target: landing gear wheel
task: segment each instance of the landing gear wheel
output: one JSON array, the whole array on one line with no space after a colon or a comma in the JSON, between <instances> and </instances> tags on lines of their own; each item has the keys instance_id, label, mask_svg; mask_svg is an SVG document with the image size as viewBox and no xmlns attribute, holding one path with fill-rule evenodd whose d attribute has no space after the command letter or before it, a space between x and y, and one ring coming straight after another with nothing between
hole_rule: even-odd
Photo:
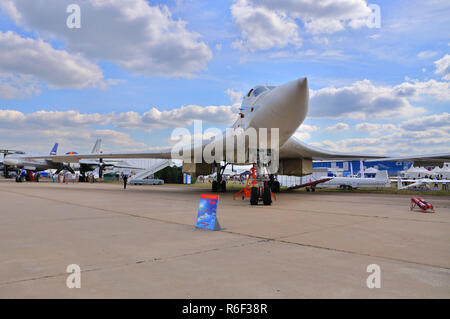
<instances>
[{"instance_id":1,"label":"landing gear wheel","mask_svg":"<svg viewBox=\"0 0 450 319\"><path fill-rule=\"evenodd\" d=\"M280 191L280 182L278 181L274 181L271 186L271 189L273 193L279 193Z\"/></svg>"},{"instance_id":2,"label":"landing gear wheel","mask_svg":"<svg viewBox=\"0 0 450 319\"><path fill-rule=\"evenodd\" d=\"M315 192L316 188L315 190L315 187L312 187L311 190L313 192Z\"/></svg>"},{"instance_id":3,"label":"landing gear wheel","mask_svg":"<svg viewBox=\"0 0 450 319\"><path fill-rule=\"evenodd\" d=\"M226 182L224 179L221 183L221 187L220 191L222 192L226 192Z\"/></svg>"},{"instance_id":4,"label":"landing gear wheel","mask_svg":"<svg viewBox=\"0 0 450 319\"><path fill-rule=\"evenodd\" d=\"M212 192L218 192L218 183L217 181L213 181L212 184Z\"/></svg>"},{"instance_id":5,"label":"landing gear wheel","mask_svg":"<svg viewBox=\"0 0 450 319\"><path fill-rule=\"evenodd\" d=\"M37 175L39 174L35 175L35 182L39 182L39 175Z\"/></svg>"},{"instance_id":6,"label":"landing gear wheel","mask_svg":"<svg viewBox=\"0 0 450 319\"><path fill-rule=\"evenodd\" d=\"M20 181L20 177L18 176L17 175L15 179L18 184Z\"/></svg>"},{"instance_id":7,"label":"landing gear wheel","mask_svg":"<svg viewBox=\"0 0 450 319\"><path fill-rule=\"evenodd\" d=\"M270 188L267 183L265 183L263 193L263 201L264 205L271 205L272 201L271 195L271 191Z\"/></svg>"},{"instance_id":8,"label":"landing gear wheel","mask_svg":"<svg viewBox=\"0 0 450 319\"><path fill-rule=\"evenodd\" d=\"M253 205L257 205L258 203L259 196L258 195L258 188L256 187L252 187L251 190L250 204Z\"/></svg>"}]
</instances>

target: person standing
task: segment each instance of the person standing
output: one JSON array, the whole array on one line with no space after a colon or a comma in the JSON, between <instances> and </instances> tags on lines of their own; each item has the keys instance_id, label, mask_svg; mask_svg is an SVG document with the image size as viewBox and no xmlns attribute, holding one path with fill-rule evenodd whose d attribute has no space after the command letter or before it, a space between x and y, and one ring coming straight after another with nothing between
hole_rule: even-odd
<instances>
[{"instance_id":1,"label":"person standing","mask_svg":"<svg viewBox=\"0 0 450 319\"><path fill-rule=\"evenodd\" d=\"M126 189L127 182L128 178L128 175L127 174L123 174L124 189Z\"/></svg>"}]
</instances>

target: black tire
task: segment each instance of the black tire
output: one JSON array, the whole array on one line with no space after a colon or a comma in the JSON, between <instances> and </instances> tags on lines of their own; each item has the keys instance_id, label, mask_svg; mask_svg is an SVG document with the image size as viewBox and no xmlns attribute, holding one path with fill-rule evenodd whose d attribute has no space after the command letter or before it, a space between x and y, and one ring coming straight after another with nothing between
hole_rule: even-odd
<instances>
[{"instance_id":1,"label":"black tire","mask_svg":"<svg viewBox=\"0 0 450 319\"><path fill-rule=\"evenodd\" d=\"M347 189L346 188L346 185L340 185L340 189L343 190Z\"/></svg>"},{"instance_id":2,"label":"black tire","mask_svg":"<svg viewBox=\"0 0 450 319\"><path fill-rule=\"evenodd\" d=\"M16 176L15 181L16 179L17 184L18 183L20 182L19 177L20 176Z\"/></svg>"},{"instance_id":3,"label":"black tire","mask_svg":"<svg viewBox=\"0 0 450 319\"><path fill-rule=\"evenodd\" d=\"M36 175L35 178L35 182L39 182L39 175Z\"/></svg>"},{"instance_id":4,"label":"black tire","mask_svg":"<svg viewBox=\"0 0 450 319\"><path fill-rule=\"evenodd\" d=\"M212 184L212 192L217 192L218 190L218 183L217 181L213 181Z\"/></svg>"},{"instance_id":5,"label":"black tire","mask_svg":"<svg viewBox=\"0 0 450 319\"><path fill-rule=\"evenodd\" d=\"M256 187L252 187L251 190L250 204L253 205L257 205L258 203L259 197L258 192L258 188Z\"/></svg>"},{"instance_id":6,"label":"black tire","mask_svg":"<svg viewBox=\"0 0 450 319\"><path fill-rule=\"evenodd\" d=\"M220 191L222 192L226 192L226 182L224 179L221 183L221 187Z\"/></svg>"},{"instance_id":7,"label":"black tire","mask_svg":"<svg viewBox=\"0 0 450 319\"><path fill-rule=\"evenodd\" d=\"M274 181L271 186L271 189L273 193L279 193L280 191L280 182L278 181Z\"/></svg>"},{"instance_id":8,"label":"black tire","mask_svg":"<svg viewBox=\"0 0 450 319\"><path fill-rule=\"evenodd\" d=\"M315 192L316 188L314 187L312 187L311 190L313 192Z\"/></svg>"},{"instance_id":9,"label":"black tire","mask_svg":"<svg viewBox=\"0 0 450 319\"><path fill-rule=\"evenodd\" d=\"M271 205L272 201L271 195L271 191L270 188L266 182L263 192L263 201L264 205Z\"/></svg>"}]
</instances>

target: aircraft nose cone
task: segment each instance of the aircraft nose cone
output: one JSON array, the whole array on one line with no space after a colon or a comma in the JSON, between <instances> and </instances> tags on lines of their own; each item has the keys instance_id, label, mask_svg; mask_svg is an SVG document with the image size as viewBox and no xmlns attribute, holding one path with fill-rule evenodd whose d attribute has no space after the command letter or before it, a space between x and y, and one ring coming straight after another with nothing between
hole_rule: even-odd
<instances>
[{"instance_id":1,"label":"aircraft nose cone","mask_svg":"<svg viewBox=\"0 0 450 319\"><path fill-rule=\"evenodd\" d=\"M291 82L287 83L283 93L285 97L283 103L277 108L277 112L286 116L286 120L292 125L298 128L305 118L308 111L309 92L307 77L301 78Z\"/></svg>"},{"instance_id":2,"label":"aircraft nose cone","mask_svg":"<svg viewBox=\"0 0 450 319\"><path fill-rule=\"evenodd\" d=\"M266 101L265 112L254 119L258 127L275 128L279 128L279 133L280 143L283 144L296 130L304 120L307 114L308 110L309 95L308 82L306 77L304 77L287 83L276 88L271 92Z\"/></svg>"}]
</instances>

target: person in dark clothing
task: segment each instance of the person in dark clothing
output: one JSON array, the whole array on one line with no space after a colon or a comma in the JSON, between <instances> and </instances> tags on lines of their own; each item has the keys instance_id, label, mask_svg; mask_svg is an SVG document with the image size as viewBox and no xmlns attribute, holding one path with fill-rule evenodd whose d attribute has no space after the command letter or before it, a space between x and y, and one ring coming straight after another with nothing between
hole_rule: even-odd
<instances>
[{"instance_id":1,"label":"person in dark clothing","mask_svg":"<svg viewBox=\"0 0 450 319\"><path fill-rule=\"evenodd\" d=\"M126 174L123 175L124 189L126 189L126 188L128 177Z\"/></svg>"}]
</instances>

